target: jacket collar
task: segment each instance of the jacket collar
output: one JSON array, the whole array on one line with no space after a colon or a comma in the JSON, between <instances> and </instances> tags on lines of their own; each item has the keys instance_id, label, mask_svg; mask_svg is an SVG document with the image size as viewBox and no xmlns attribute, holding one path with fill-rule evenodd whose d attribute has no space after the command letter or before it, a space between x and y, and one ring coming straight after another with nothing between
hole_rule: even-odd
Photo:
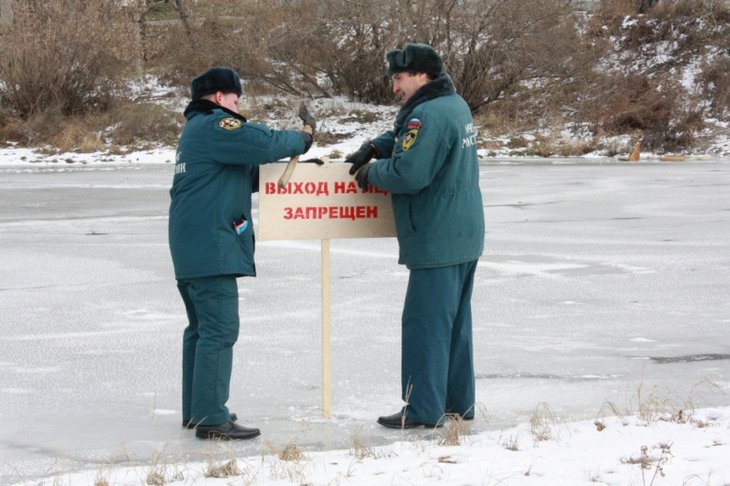
<instances>
[{"instance_id":1,"label":"jacket collar","mask_svg":"<svg viewBox=\"0 0 730 486\"><path fill-rule=\"evenodd\" d=\"M206 99L198 99L190 102L184 111L184 115L188 120L196 114L207 114L217 109L225 112L233 117L247 123L247 119L241 115L211 101Z\"/></svg>"},{"instance_id":2,"label":"jacket collar","mask_svg":"<svg viewBox=\"0 0 730 486\"><path fill-rule=\"evenodd\" d=\"M406 102L401 108L396 116L396 120L394 125L396 135L400 131L407 118L418 105L436 98L449 95L456 93L453 81L447 73L442 73L435 79L419 88Z\"/></svg>"}]
</instances>

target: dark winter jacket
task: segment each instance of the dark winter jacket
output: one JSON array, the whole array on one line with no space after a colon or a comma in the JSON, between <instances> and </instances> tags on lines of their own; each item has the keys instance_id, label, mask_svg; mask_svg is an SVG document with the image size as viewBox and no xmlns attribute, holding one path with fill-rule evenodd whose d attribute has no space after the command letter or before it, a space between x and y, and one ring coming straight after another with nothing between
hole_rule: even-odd
<instances>
[{"instance_id":1,"label":"dark winter jacket","mask_svg":"<svg viewBox=\"0 0 730 486\"><path fill-rule=\"evenodd\" d=\"M247 123L245 118L206 99L191 102L184 112L187 121L180 138L176 156L175 173L171 190L168 235L176 279L185 279L224 275L243 276L254 276L254 235L251 214L251 193L257 190L258 165L303 153L305 149L304 139L296 132L271 130L267 126Z\"/></svg>"},{"instance_id":2,"label":"dark winter jacket","mask_svg":"<svg viewBox=\"0 0 730 486\"><path fill-rule=\"evenodd\" d=\"M469 106L456 92L449 75L443 74L412 95L399 112L394 127L371 142L378 150L379 160L372 162L368 172L368 182L391 193L400 252L399 261L410 269L439 267L459 264L477 259L482 254L484 242L484 218L482 197L479 185L479 170L476 149L476 134Z\"/></svg>"}]
</instances>

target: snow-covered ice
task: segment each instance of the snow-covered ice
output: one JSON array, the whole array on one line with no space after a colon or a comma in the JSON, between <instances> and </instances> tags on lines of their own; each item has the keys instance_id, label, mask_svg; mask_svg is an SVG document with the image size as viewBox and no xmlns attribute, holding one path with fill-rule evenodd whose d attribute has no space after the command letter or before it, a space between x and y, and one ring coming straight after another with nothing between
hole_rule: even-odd
<instances>
[{"instance_id":1,"label":"snow-covered ice","mask_svg":"<svg viewBox=\"0 0 730 486\"><path fill-rule=\"evenodd\" d=\"M244 424L262 428L262 440L221 445L197 440L179 425L180 338L186 317L174 284L166 237L168 194L173 169L162 150L157 164L141 161L31 163L28 158L0 164L0 347L0 484L90 484L99 476L114 484L145 484L150 468L163 465L168 482L192 484L465 484L512 485L647 484L662 466L654 485L730 485L730 302L730 160L625 163L607 159L491 159L480 166L487 227L485 255L481 258L474 293L474 334L479 410L471 432L458 447L441 445L442 432L383 430L373 420L399 408L399 319L408 273L397 262L397 244L391 239L332 241L332 349L333 419L321 419L319 303L319 241L262 242L257 245L257 279L239 279L242 329L236 351L230 407ZM237 457L242 475L220 480L204 478L207 460L225 461ZM297 443L307 459L278 463L272 452ZM546 420L546 440L537 441L529 423L537 409ZM687 423L663 420L682 409ZM647 407L657 415L646 420L635 413ZM354 442L365 444L359 455L351 451ZM644 445L647 468L641 468Z\"/></svg>"}]
</instances>

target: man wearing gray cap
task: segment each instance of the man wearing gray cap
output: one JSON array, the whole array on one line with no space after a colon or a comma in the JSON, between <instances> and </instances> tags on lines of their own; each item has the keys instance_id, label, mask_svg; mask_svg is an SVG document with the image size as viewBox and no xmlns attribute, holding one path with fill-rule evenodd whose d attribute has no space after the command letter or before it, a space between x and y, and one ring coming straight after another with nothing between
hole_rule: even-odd
<instances>
[{"instance_id":1,"label":"man wearing gray cap","mask_svg":"<svg viewBox=\"0 0 730 486\"><path fill-rule=\"evenodd\" d=\"M399 248L399 263L406 265L410 272L402 319L402 349L401 372L402 397L406 404L398 413L378 418L378 424L393 428L438 427L449 414L468 421L474 418L475 382L473 363L471 299L475 270L484 245L484 218L476 146L476 133L469 107L457 93L450 77L443 70L443 59L429 45L407 43L404 48L390 51L386 56L393 92L401 97L403 104L397 116L393 129L366 143L345 160L353 164L350 170L363 190L370 184L391 193Z\"/></svg>"}]
</instances>

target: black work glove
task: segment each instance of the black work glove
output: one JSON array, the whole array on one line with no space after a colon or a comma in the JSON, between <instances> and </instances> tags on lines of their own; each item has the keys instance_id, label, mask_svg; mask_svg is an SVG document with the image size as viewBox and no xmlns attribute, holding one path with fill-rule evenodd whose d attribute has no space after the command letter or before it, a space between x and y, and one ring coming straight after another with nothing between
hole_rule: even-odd
<instances>
[{"instance_id":1,"label":"black work glove","mask_svg":"<svg viewBox=\"0 0 730 486\"><path fill-rule=\"evenodd\" d=\"M366 142L354 153L350 155L345 159L344 163L352 163L352 166L349 171L349 175L354 175L357 171L371 160L375 156L376 152L375 148L370 142Z\"/></svg>"},{"instance_id":2,"label":"black work glove","mask_svg":"<svg viewBox=\"0 0 730 486\"><path fill-rule=\"evenodd\" d=\"M305 131L307 131L312 134L315 132L317 123L315 118L311 114L303 102L300 108L299 115L302 119Z\"/></svg>"},{"instance_id":3,"label":"black work glove","mask_svg":"<svg viewBox=\"0 0 730 486\"><path fill-rule=\"evenodd\" d=\"M306 153L310 148L313 142L313 138L312 134L306 131L300 131L298 132L303 139L305 145L305 149L303 153Z\"/></svg>"},{"instance_id":4,"label":"black work glove","mask_svg":"<svg viewBox=\"0 0 730 486\"><path fill-rule=\"evenodd\" d=\"M312 159L300 160L299 163L314 163L318 165L323 165L324 163L324 161L318 158L310 158Z\"/></svg>"},{"instance_id":5,"label":"black work glove","mask_svg":"<svg viewBox=\"0 0 730 486\"><path fill-rule=\"evenodd\" d=\"M365 162L355 174L355 178L357 182L359 187L364 191L368 189L368 176L370 165Z\"/></svg>"},{"instance_id":6,"label":"black work glove","mask_svg":"<svg viewBox=\"0 0 730 486\"><path fill-rule=\"evenodd\" d=\"M303 121L304 129L304 130L309 132L310 130L313 135L316 129L316 122L314 118L312 117L305 121Z\"/></svg>"}]
</instances>

